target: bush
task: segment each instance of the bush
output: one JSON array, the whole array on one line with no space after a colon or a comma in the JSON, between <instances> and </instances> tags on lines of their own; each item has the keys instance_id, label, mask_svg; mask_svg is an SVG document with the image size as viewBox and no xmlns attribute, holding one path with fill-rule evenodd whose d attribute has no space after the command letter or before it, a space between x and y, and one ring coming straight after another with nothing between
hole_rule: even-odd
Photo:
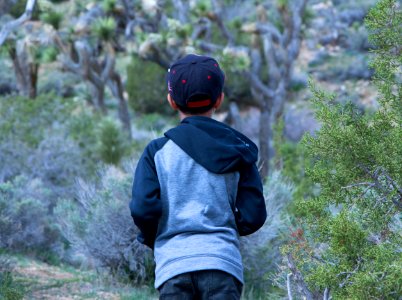
<instances>
[{"instance_id":1,"label":"bush","mask_svg":"<svg viewBox=\"0 0 402 300\"><path fill-rule=\"evenodd\" d=\"M99 149L100 155L103 161L110 164L118 165L122 158L128 150L128 145L126 141L126 138L122 130L116 123L111 120L106 120L101 124L100 131L100 144Z\"/></svg>"},{"instance_id":2,"label":"bush","mask_svg":"<svg viewBox=\"0 0 402 300\"><path fill-rule=\"evenodd\" d=\"M61 13L54 11L50 10L42 14L41 15L40 17L43 22L49 24L54 27L54 29L58 30L60 27L64 15Z\"/></svg>"},{"instance_id":3,"label":"bush","mask_svg":"<svg viewBox=\"0 0 402 300\"><path fill-rule=\"evenodd\" d=\"M51 252L59 254L63 249L61 238L58 230L55 225L55 221L49 212L55 204L55 199L50 191L43 184L39 179L33 180L23 176L20 176L9 182L5 183L0 183L0 229L1 235L0 248L16 251L32 252L40 256L47 255Z\"/></svg>"},{"instance_id":4,"label":"bush","mask_svg":"<svg viewBox=\"0 0 402 300\"><path fill-rule=\"evenodd\" d=\"M363 112L352 103L336 104L334 95L330 95L311 86L316 115L322 126L316 136L306 136L304 142L307 154L313 163L307 173L313 182L319 184L320 192L318 196L299 200L296 204L300 219L300 227L293 234L289 246L284 248L293 279L288 283L297 287L299 296L308 298L359 299L399 299L402 292L400 270L402 269L401 244L402 175L400 171L402 163L401 99L402 95L401 76L402 53L396 50L400 44L402 16L401 9L394 0L381 0L369 14L366 23L372 32L370 39L377 48L373 51L377 54L372 64L375 68L375 82L380 92L379 110L374 112Z\"/></svg>"},{"instance_id":5,"label":"bush","mask_svg":"<svg viewBox=\"0 0 402 300\"><path fill-rule=\"evenodd\" d=\"M86 161L81 150L72 140L65 137L65 128L59 128L52 130L52 125L46 128L45 124L36 126L36 131L32 131L28 126L24 125L19 128L17 120L12 120L8 121L6 116L5 120L0 120L0 131L5 130L0 139L0 182L5 182L11 180L20 175L30 178L39 179L53 194L56 199L59 196L67 197L72 194L71 188L77 177L87 177L90 173L90 166L93 162ZM32 123L36 122L36 117L41 118L30 113ZM18 118L20 113L14 110L13 117ZM9 124L11 129L4 130ZM28 118L28 116L23 116L20 118Z\"/></svg>"},{"instance_id":6,"label":"bush","mask_svg":"<svg viewBox=\"0 0 402 300\"><path fill-rule=\"evenodd\" d=\"M166 99L167 93L167 85L165 77L167 70L163 70L160 66L152 62L142 60L134 56L131 63L127 68L127 90L129 97L129 106L135 111L139 113L153 113L172 114L172 110L168 104Z\"/></svg>"},{"instance_id":7,"label":"bush","mask_svg":"<svg viewBox=\"0 0 402 300\"><path fill-rule=\"evenodd\" d=\"M61 125L67 123L74 108L74 104L70 101L61 99L51 94L44 94L37 97L34 101L25 97L20 96L16 96L1 98L0 103L0 141L3 142L13 140L19 140L31 147L36 147L45 137L53 132L62 131Z\"/></svg>"},{"instance_id":8,"label":"bush","mask_svg":"<svg viewBox=\"0 0 402 300\"><path fill-rule=\"evenodd\" d=\"M112 167L110 167L100 175L99 184L81 181L77 185L75 189L77 191L76 202L69 200L64 201L58 204L56 212L61 223L63 232L76 254L83 254L86 260L93 261L96 267L107 268L114 274L123 279L129 279L134 283L151 282L153 274L152 253L136 241L138 230L134 225L128 207L131 191L132 177Z\"/></svg>"},{"instance_id":9,"label":"bush","mask_svg":"<svg viewBox=\"0 0 402 300\"><path fill-rule=\"evenodd\" d=\"M289 227L290 223L286 215L286 209L292 198L293 190L293 186L284 179L277 170L272 175L268 177L266 184L264 186L264 193L268 216L267 220L262 228L254 234L241 239L241 245L243 260L245 268L246 289L245 292L248 293L253 289L253 297L260 297L268 292L272 292L273 288L273 277L278 270L278 265L281 261L280 247L285 241L285 230Z\"/></svg>"},{"instance_id":10,"label":"bush","mask_svg":"<svg viewBox=\"0 0 402 300\"><path fill-rule=\"evenodd\" d=\"M108 163L118 163L123 155L128 154L127 146L122 137L122 133L114 123L104 117L91 112L83 104L68 100L62 99L51 94L39 96L33 101L24 97L10 97L0 99L0 182L10 180L19 175L24 174L29 177L40 178L45 185L53 191L58 191L57 195L68 197L72 194L72 186L77 177L87 178L93 176L99 166L99 162L103 160Z\"/></svg>"}]
</instances>

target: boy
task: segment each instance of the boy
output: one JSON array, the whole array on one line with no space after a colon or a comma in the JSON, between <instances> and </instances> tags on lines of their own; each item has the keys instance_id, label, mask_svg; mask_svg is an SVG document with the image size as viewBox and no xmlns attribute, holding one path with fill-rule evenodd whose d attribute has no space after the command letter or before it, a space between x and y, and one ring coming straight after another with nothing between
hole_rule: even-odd
<instances>
[{"instance_id":1,"label":"boy","mask_svg":"<svg viewBox=\"0 0 402 300\"><path fill-rule=\"evenodd\" d=\"M168 102L173 109L179 111L181 124L165 133L164 137L152 141L146 148L137 165L130 204L131 214L141 233L136 239L153 249L156 265L156 274L155 287L160 291L160 299L240 299L243 282L243 269L239 246L239 235L248 235L259 229L265 223L266 211L261 181L256 165L258 151L256 145L245 136L226 125L212 119L211 116L215 109L219 108L223 100L224 75L215 59L206 56L188 55L171 65L168 74Z\"/></svg>"}]
</instances>

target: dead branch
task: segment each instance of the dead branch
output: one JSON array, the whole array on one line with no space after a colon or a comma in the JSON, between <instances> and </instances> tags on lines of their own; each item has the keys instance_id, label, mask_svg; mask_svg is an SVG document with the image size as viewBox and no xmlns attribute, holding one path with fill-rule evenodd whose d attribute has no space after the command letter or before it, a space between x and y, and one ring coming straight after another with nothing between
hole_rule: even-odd
<instances>
[{"instance_id":1,"label":"dead branch","mask_svg":"<svg viewBox=\"0 0 402 300\"><path fill-rule=\"evenodd\" d=\"M336 276L338 277L342 275L347 275L345 279L339 284L339 287L342 288L347 284L350 277L357 272L360 267L361 261L362 261L360 257L359 257L357 261L357 264L354 270L350 272L341 272Z\"/></svg>"},{"instance_id":2,"label":"dead branch","mask_svg":"<svg viewBox=\"0 0 402 300\"><path fill-rule=\"evenodd\" d=\"M290 281L293 274L292 273L288 273L287 276L287 284L288 298L289 300L293 300L291 289L291 283Z\"/></svg>"},{"instance_id":3,"label":"dead branch","mask_svg":"<svg viewBox=\"0 0 402 300\"><path fill-rule=\"evenodd\" d=\"M291 271L296 283L296 285L300 293L304 295L306 300L313 300L313 294L312 294L304 280L303 276L297 268L295 262L291 253L287 253L288 266Z\"/></svg>"},{"instance_id":4,"label":"dead branch","mask_svg":"<svg viewBox=\"0 0 402 300\"><path fill-rule=\"evenodd\" d=\"M330 295L329 292L330 292L329 288L325 288L323 299L324 300L329 300L330 299Z\"/></svg>"}]
</instances>

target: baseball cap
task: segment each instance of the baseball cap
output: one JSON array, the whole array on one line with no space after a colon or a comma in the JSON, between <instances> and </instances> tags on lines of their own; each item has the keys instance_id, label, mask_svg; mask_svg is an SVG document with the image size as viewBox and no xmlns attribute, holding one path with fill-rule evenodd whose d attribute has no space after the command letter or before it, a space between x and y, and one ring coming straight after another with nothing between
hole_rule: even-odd
<instances>
[{"instance_id":1,"label":"baseball cap","mask_svg":"<svg viewBox=\"0 0 402 300\"><path fill-rule=\"evenodd\" d=\"M168 88L169 93L181 110L188 111L194 111L207 110L213 106L222 92L225 78L223 71L220 68L218 63L214 58L206 56L191 54L189 54L173 63L170 67L167 74Z\"/></svg>"}]
</instances>

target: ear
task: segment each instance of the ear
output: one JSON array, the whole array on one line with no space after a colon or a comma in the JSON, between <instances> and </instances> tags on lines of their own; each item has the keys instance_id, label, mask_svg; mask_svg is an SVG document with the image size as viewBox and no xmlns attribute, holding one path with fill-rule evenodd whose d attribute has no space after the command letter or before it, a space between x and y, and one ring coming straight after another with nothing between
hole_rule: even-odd
<instances>
[{"instance_id":1,"label":"ear","mask_svg":"<svg viewBox=\"0 0 402 300\"><path fill-rule=\"evenodd\" d=\"M213 108L218 109L219 109L222 104L222 103L224 99L224 93L222 92L220 96L218 98L214 106L213 107Z\"/></svg>"},{"instance_id":2,"label":"ear","mask_svg":"<svg viewBox=\"0 0 402 300\"><path fill-rule=\"evenodd\" d=\"M178 106L177 105L171 97L171 96L168 92L167 96L167 100L169 103L169 104L173 110L178 110Z\"/></svg>"}]
</instances>

